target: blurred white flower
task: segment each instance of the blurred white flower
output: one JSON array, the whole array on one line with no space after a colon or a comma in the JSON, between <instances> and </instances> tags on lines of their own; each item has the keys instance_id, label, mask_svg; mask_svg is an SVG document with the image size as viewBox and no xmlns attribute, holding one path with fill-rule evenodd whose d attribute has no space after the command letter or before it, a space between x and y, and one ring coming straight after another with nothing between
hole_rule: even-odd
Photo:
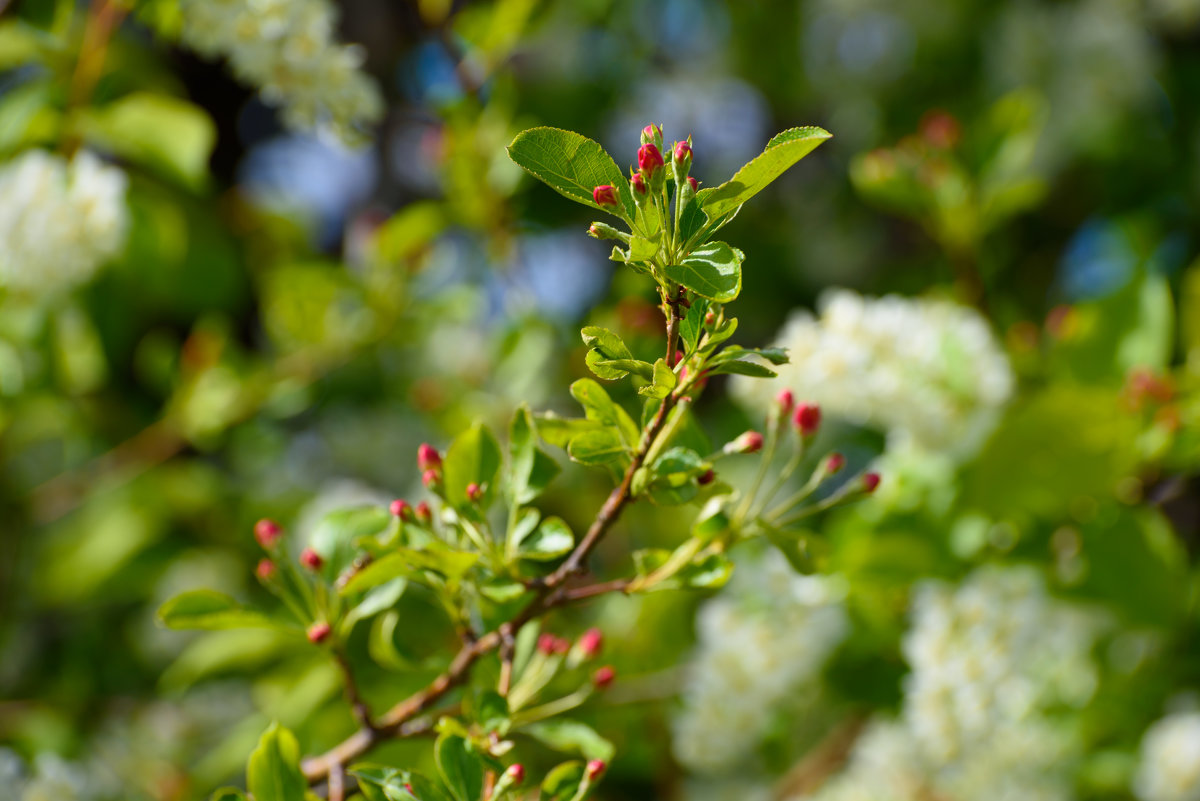
<instances>
[{"instance_id":1,"label":"blurred white flower","mask_svg":"<svg viewBox=\"0 0 1200 801\"><path fill-rule=\"evenodd\" d=\"M848 632L848 619L842 603L845 590L840 578L797 575L778 552L773 551L756 561L741 562L726 592L703 605L698 616L698 645L684 689L684 708L674 721L674 747L677 758L688 767L703 773L721 773L745 761L754 751L778 706L814 684L826 659Z\"/></svg>"},{"instance_id":2,"label":"blurred white flower","mask_svg":"<svg viewBox=\"0 0 1200 801\"><path fill-rule=\"evenodd\" d=\"M107 165L89 151L79 151L70 161L42 150L29 150L0 168L0 286L16 293L45 296L70 289L89 280L99 267L120 252L126 237L128 214L125 202L127 178L120 169Z\"/></svg>"},{"instance_id":3,"label":"blurred white flower","mask_svg":"<svg viewBox=\"0 0 1200 801\"><path fill-rule=\"evenodd\" d=\"M777 344L787 349L791 362L778 368L779 377L770 381L735 377L730 391L747 405L764 411L782 387L792 388L798 399L819 403L828 414L888 431L893 447L912 444L928 450L968 455L989 435L1013 389L1013 377L1007 358L995 341L985 320L973 310L948 301L898 297L868 298L847 290L833 290L822 296L818 318L804 310L794 313L777 337Z\"/></svg>"},{"instance_id":4,"label":"blurred white flower","mask_svg":"<svg viewBox=\"0 0 1200 801\"><path fill-rule=\"evenodd\" d=\"M1155 722L1147 731L1142 740L1140 763L1133 781L1133 788L1138 798L1144 801L1200 801L1200 712L1173 713Z\"/></svg>"},{"instance_id":5,"label":"blurred white flower","mask_svg":"<svg viewBox=\"0 0 1200 801\"><path fill-rule=\"evenodd\" d=\"M284 121L296 129L330 128L348 142L360 138L366 125L379 119L383 112L383 100L375 83L360 69L365 56L359 47L338 44L335 40L336 8L326 0L181 0L183 41L205 56L227 58L236 76L258 87L265 102L283 107Z\"/></svg>"}]
</instances>

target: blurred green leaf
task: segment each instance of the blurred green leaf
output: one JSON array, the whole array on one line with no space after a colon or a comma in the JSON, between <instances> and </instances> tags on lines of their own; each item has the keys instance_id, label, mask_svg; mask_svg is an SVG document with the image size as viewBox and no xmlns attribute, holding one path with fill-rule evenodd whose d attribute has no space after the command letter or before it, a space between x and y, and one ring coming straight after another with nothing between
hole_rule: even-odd
<instances>
[{"instance_id":1,"label":"blurred green leaf","mask_svg":"<svg viewBox=\"0 0 1200 801\"><path fill-rule=\"evenodd\" d=\"M580 464L591 465L605 464L616 460L627 454L628 448L617 432L611 427L575 435L570 441L567 448L569 457Z\"/></svg>"},{"instance_id":2,"label":"blurred green leaf","mask_svg":"<svg viewBox=\"0 0 1200 801\"><path fill-rule=\"evenodd\" d=\"M539 801L572 801L576 798L585 775L585 767L584 762L576 760L560 764L554 768L547 774L542 783Z\"/></svg>"},{"instance_id":3,"label":"blurred green leaf","mask_svg":"<svg viewBox=\"0 0 1200 801\"><path fill-rule=\"evenodd\" d=\"M462 737L450 734L441 734L435 745L435 753L439 774L457 801L477 801L482 793L484 768L478 753L474 751Z\"/></svg>"},{"instance_id":4,"label":"blurred green leaf","mask_svg":"<svg viewBox=\"0 0 1200 801\"><path fill-rule=\"evenodd\" d=\"M570 393L584 408L587 419L595 421L611 429L631 449L636 446L640 436L639 429L626 412L612 400L606 391L593 379L579 379L570 386Z\"/></svg>"},{"instance_id":5,"label":"blurred green leaf","mask_svg":"<svg viewBox=\"0 0 1200 801\"><path fill-rule=\"evenodd\" d=\"M570 527L559 517L548 517L540 523L532 533L518 543L518 552L522 558L536 560L553 560L566 554L574 547L575 539Z\"/></svg>"},{"instance_id":6,"label":"blurred green leaf","mask_svg":"<svg viewBox=\"0 0 1200 801\"><path fill-rule=\"evenodd\" d=\"M632 219L636 213L628 181L614 161L599 144L577 133L549 127L531 128L519 134L507 148L511 159L528 172L567 198L599 210ZM602 185L613 185L621 201L617 208L601 206L593 201L593 188Z\"/></svg>"},{"instance_id":7,"label":"blurred green leaf","mask_svg":"<svg viewBox=\"0 0 1200 801\"><path fill-rule=\"evenodd\" d=\"M255 801L305 801L308 786L300 768L300 751L298 742L292 733L277 723L272 723L262 736L256 749L250 756L247 768L247 787Z\"/></svg>"},{"instance_id":8,"label":"blurred green leaf","mask_svg":"<svg viewBox=\"0 0 1200 801\"><path fill-rule=\"evenodd\" d=\"M472 483L477 484L484 492L482 504L485 508L496 493L499 473L502 464L500 448L493 434L482 424L476 423L452 442L445 457L443 467L445 496L451 504L461 507L476 503L467 498L467 487Z\"/></svg>"},{"instance_id":9,"label":"blurred green leaf","mask_svg":"<svg viewBox=\"0 0 1200 801\"><path fill-rule=\"evenodd\" d=\"M453 550L444 547L421 550L409 548L398 548L373 561L356 574L341 590L343 595L360 592L398 578L421 578L422 571L431 570L443 576L452 583L459 581L479 559L479 554Z\"/></svg>"},{"instance_id":10,"label":"blurred green leaf","mask_svg":"<svg viewBox=\"0 0 1200 801\"><path fill-rule=\"evenodd\" d=\"M520 731L536 739L552 749L566 753L576 753L589 760L611 761L615 753L615 748L611 742L600 735L592 728L581 722L562 718L557 718L538 722L521 727Z\"/></svg>"},{"instance_id":11,"label":"blurred green leaf","mask_svg":"<svg viewBox=\"0 0 1200 801\"><path fill-rule=\"evenodd\" d=\"M831 136L827 131L811 126L785 130L771 139L762 153L744 166L728 181L710 190L702 190L697 196L704 211L711 220L734 211Z\"/></svg>"},{"instance_id":12,"label":"blurred green leaf","mask_svg":"<svg viewBox=\"0 0 1200 801\"><path fill-rule=\"evenodd\" d=\"M174 629L189 629L212 630L239 628L292 628L251 608L244 606L229 596L212 590L193 590L178 595L162 604L158 611L158 618L166 627Z\"/></svg>"}]
</instances>

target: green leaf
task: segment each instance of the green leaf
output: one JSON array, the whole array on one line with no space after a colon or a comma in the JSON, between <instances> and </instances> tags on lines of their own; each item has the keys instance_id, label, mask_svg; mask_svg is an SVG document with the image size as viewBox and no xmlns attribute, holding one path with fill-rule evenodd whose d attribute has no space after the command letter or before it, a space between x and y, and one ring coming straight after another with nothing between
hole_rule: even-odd
<instances>
[{"instance_id":1,"label":"green leaf","mask_svg":"<svg viewBox=\"0 0 1200 801\"><path fill-rule=\"evenodd\" d=\"M530 475L527 491L521 502L527 502L532 500L542 493L561 470L559 464L548 454L539 448L535 450L533 469Z\"/></svg>"},{"instance_id":2,"label":"green leaf","mask_svg":"<svg viewBox=\"0 0 1200 801\"><path fill-rule=\"evenodd\" d=\"M616 752L613 744L587 725L577 721L559 718L542 721L522 727L521 731L536 739L551 748L566 753L577 753L588 760L600 760L607 763L611 761Z\"/></svg>"},{"instance_id":3,"label":"green leaf","mask_svg":"<svg viewBox=\"0 0 1200 801\"><path fill-rule=\"evenodd\" d=\"M522 558L537 560L553 560L569 552L575 546L575 538L569 526L560 517L549 517L542 521L533 532L519 543L518 552Z\"/></svg>"},{"instance_id":4,"label":"green leaf","mask_svg":"<svg viewBox=\"0 0 1200 801\"><path fill-rule=\"evenodd\" d=\"M178 98L144 92L135 92L106 105L83 113L81 124L84 136L120 156L150 168L193 189L200 189L207 183L209 158L216 140L216 129L208 114L198 106Z\"/></svg>"},{"instance_id":5,"label":"green leaf","mask_svg":"<svg viewBox=\"0 0 1200 801\"><path fill-rule=\"evenodd\" d=\"M681 483L702 474L708 470L710 465L701 458L695 451L682 447L674 447L662 454L652 465L651 472L655 479L668 480L677 483Z\"/></svg>"},{"instance_id":6,"label":"green leaf","mask_svg":"<svg viewBox=\"0 0 1200 801\"><path fill-rule=\"evenodd\" d=\"M479 422L455 439L450 446L443 462L444 490L447 501L460 508L475 504L467 499L467 488L472 482L478 485L485 491L481 503L485 508L495 494L497 487L497 479L501 465L501 455L499 445L490 431Z\"/></svg>"},{"instance_id":7,"label":"green leaf","mask_svg":"<svg viewBox=\"0 0 1200 801\"><path fill-rule=\"evenodd\" d=\"M351 564L358 550L358 541L363 538L373 537L389 529L393 520L388 510L381 505L367 505L358 507L335 510L325 515L319 522L310 539L309 545L326 561L321 573L329 577L334 577Z\"/></svg>"},{"instance_id":8,"label":"green leaf","mask_svg":"<svg viewBox=\"0 0 1200 801\"><path fill-rule=\"evenodd\" d=\"M728 181L715 188L701 193L698 197L703 210L711 220L735 211L749 199L763 189L823 142L831 137L829 133L817 127L800 127L782 132L771 139L762 153L744 166Z\"/></svg>"},{"instance_id":9,"label":"green leaf","mask_svg":"<svg viewBox=\"0 0 1200 801\"><path fill-rule=\"evenodd\" d=\"M37 29L18 19L0 20L0 70L7 70L38 58L42 55L43 50L52 40Z\"/></svg>"},{"instance_id":10,"label":"green leaf","mask_svg":"<svg viewBox=\"0 0 1200 801\"><path fill-rule=\"evenodd\" d=\"M455 734L442 734L438 739L435 746L435 756L439 774L457 801L478 801L482 792L484 768L479 755L470 748L466 740Z\"/></svg>"},{"instance_id":11,"label":"green leaf","mask_svg":"<svg viewBox=\"0 0 1200 801\"><path fill-rule=\"evenodd\" d=\"M209 801L246 801L246 795L242 790L232 787L223 787L213 792Z\"/></svg>"},{"instance_id":12,"label":"green leaf","mask_svg":"<svg viewBox=\"0 0 1200 801\"><path fill-rule=\"evenodd\" d=\"M277 723L272 723L262 736L256 749L251 753L247 768L247 788L256 801L304 801L308 785L300 769L300 751L298 742L292 733Z\"/></svg>"},{"instance_id":13,"label":"green leaf","mask_svg":"<svg viewBox=\"0 0 1200 801\"><path fill-rule=\"evenodd\" d=\"M652 236L647 238L636 235L632 236L630 242L629 261L645 262L649 261L655 257L658 253L661 239L661 233L656 233Z\"/></svg>"},{"instance_id":14,"label":"green leaf","mask_svg":"<svg viewBox=\"0 0 1200 801\"><path fill-rule=\"evenodd\" d=\"M653 369L650 364L633 358L632 354L620 337L607 329L597 326L587 326L580 331L585 345L591 349L587 355L586 362L589 367L600 379L611 380L622 378L631 372L648 379L652 377Z\"/></svg>"},{"instance_id":15,"label":"green leaf","mask_svg":"<svg viewBox=\"0 0 1200 801\"><path fill-rule=\"evenodd\" d=\"M6 90L0 97L0 154L6 154L26 148L32 144L52 141L61 127L59 111L53 105L59 87L51 81L32 81Z\"/></svg>"},{"instance_id":16,"label":"green leaf","mask_svg":"<svg viewBox=\"0 0 1200 801\"><path fill-rule=\"evenodd\" d=\"M787 349L778 347L755 349L749 349L735 345L727 348L709 363L716 364L742 358L748 355L753 355L761 358L775 365L787 364L789 359Z\"/></svg>"},{"instance_id":17,"label":"green leaf","mask_svg":"<svg viewBox=\"0 0 1200 801\"><path fill-rule=\"evenodd\" d=\"M733 374L754 377L769 378L774 377L778 374L769 368L757 362L738 360L731 360L706 369L708 375Z\"/></svg>"},{"instance_id":18,"label":"green leaf","mask_svg":"<svg viewBox=\"0 0 1200 801\"><path fill-rule=\"evenodd\" d=\"M665 359L659 358L653 366L653 378L652 383L639 389L639 394L658 399L665 399L676 386L677 378L675 374L666 364Z\"/></svg>"},{"instance_id":19,"label":"green leaf","mask_svg":"<svg viewBox=\"0 0 1200 801\"><path fill-rule=\"evenodd\" d=\"M539 801L573 801L576 797L585 775L585 766L583 761L575 760L558 765L550 771L542 782Z\"/></svg>"},{"instance_id":20,"label":"green leaf","mask_svg":"<svg viewBox=\"0 0 1200 801\"><path fill-rule=\"evenodd\" d=\"M710 307L710 302L703 298L696 298L692 303L687 314L680 324L680 336L684 346L685 354L690 355L696 349L700 336L704 329L704 323L706 315Z\"/></svg>"},{"instance_id":21,"label":"green leaf","mask_svg":"<svg viewBox=\"0 0 1200 801\"><path fill-rule=\"evenodd\" d=\"M606 391L595 381L587 378L575 381L570 388L570 394L584 407L586 418L614 428L630 449L636 446L641 432L626 412L610 398Z\"/></svg>"},{"instance_id":22,"label":"green leaf","mask_svg":"<svg viewBox=\"0 0 1200 801\"><path fill-rule=\"evenodd\" d=\"M537 433L547 444L565 449L572 438L582 433L601 429L604 425L597 420L576 418L563 418L551 413L546 413L535 417Z\"/></svg>"},{"instance_id":23,"label":"green leaf","mask_svg":"<svg viewBox=\"0 0 1200 801\"><path fill-rule=\"evenodd\" d=\"M365 763L352 766L347 772L358 780L359 786L368 801L452 801L438 784L421 774L392 767ZM410 794L404 785L411 785L414 791Z\"/></svg>"},{"instance_id":24,"label":"green leaf","mask_svg":"<svg viewBox=\"0 0 1200 801\"><path fill-rule=\"evenodd\" d=\"M668 265L663 269L666 277L703 297L723 303L734 300L740 292L742 280L741 269L745 254L721 241L712 241L694 250L681 264Z\"/></svg>"},{"instance_id":25,"label":"green leaf","mask_svg":"<svg viewBox=\"0 0 1200 801\"><path fill-rule=\"evenodd\" d=\"M162 624L171 629L188 629L211 630L242 628L288 628L279 622L257 611L244 606L228 595L211 590L195 590L182 593L166 601L158 610L158 617Z\"/></svg>"},{"instance_id":26,"label":"green leaf","mask_svg":"<svg viewBox=\"0 0 1200 801\"><path fill-rule=\"evenodd\" d=\"M728 318L716 329L699 349L699 353L704 354L710 353L727 340L735 333L738 327L738 322L737 318Z\"/></svg>"},{"instance_id":27,"label":"green leaf","mask_svg":"<svg viewBox=\"0 0 1200 801\"><path fill-rule=\"evenodd\" d=\"M599 144L577 133L549 127L537 127L518 134L508 148L510 158L528 172L564 196L583 204L628 219L634 218L635 208L628 180L613 160ZM596 204L593 199L593 188L605 184L615 186L621 201L617 209Z\"/></svg>"},{"instance_id":28,"label":"green leaf","mask_svg":"<svg viewBox=\"0 0 1200 801\"><path fill-rule=\"evenodd\" d=\"M479 554L453 550L447 547L435 548L421 549L399 548L371 562L342 587L341 594L346 595L363 591L399 578L421 578L423 571L429 570L438 573L452 583L456 583L472 568L479 558Z\"/></svg>"},{"instance_id":29,"label":"green leaf","mask_svg":"<svg viewBox=\"0 0 1200 801\"><path fill-rule=\"evenodd\" d=\"M629 450L615 429L606 428L580 434L571 439L567 449L569 457L580 464L591 465L605 464L625 456Z\"/></svg>"},{"instance_id":30,"label":"green leaf","mask_svg":"<svg viewBox=\"0 0 1200 801\"><path fill-rule=\"evenodd\" d=\"M518 505L533 499L527 498L529 478L533 470L536 450L536 436L531 415L527 406L523 404L515 412L509 426L509 487L513 504Z\"/></svg>"},{"instance_id":31,"label":"green leaf","mask_svg":"<svg viewBox=\"0 0 1200 801\"><path fill-rule=\"evenodd\" d=\"M361 601L350 609L339 624L341 632L345 635L351 631L355 624L391 608L396 604L407 588L407 581L403 578L395 578L368 591Z\"/></svg>"}]
</instances>

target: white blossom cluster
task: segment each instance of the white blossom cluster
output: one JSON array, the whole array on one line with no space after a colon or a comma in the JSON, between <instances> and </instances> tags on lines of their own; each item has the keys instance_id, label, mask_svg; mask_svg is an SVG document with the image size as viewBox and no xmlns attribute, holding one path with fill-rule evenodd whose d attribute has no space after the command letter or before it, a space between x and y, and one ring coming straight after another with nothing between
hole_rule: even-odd
<instances>
[{"instance_id":1,"label":"white blossom cluster","mask_svg":"<svg viewBox=\"0 0 1200 801\"><path fill-rule=\"evenodd\" d=\"M336 8L327 0L181 0L183 42L207 57L226 57L237 77L259 88L265 102L283 107L284 122L297 129L329 128L347 141L359 140L366 125L382 117L383 101L375 83L360 69L364 58L361 48L336 42Z\"/></svg>"},{"instance_id":2,"label":"white blossom cluster","mask_svg":"<svg viewBox=\"0 0 1200 801\"><path fill-rule=\"evenodd\" d=\"M0 287L22 295L45 296L70 289L89 280L99 267L119 253L125 242L129 215L125 201L127 177L120 169L107 165L89 151L79 151L70 161L42 150L29 150L0 168Z\"/></svg>"},{"instance_id":3,"label":"white blossom cluster","mask_svg":"<svg viewBox=\"0 0 1200 801\"><path fill-rule=\"evenodd\" d=\"M886 429L895 445L913 444L932 451L970 452L990 433L1013 388L1013 377L1008 361L983 318L973 310L948 301L898 297L868 298L847 290L834 290L821 297L819 317L805 310L794 313L777 338L777 344L789 351L790 363L778 367L779 378L770 380L735 378L731 388L735 396L752 406L764 410L783 386L791 389L799 400L819 403L827 413L858 423Z\"/></svg>"},{"instance_id":4,"label":"white blossom cluster","mask_svg":"<svg viewBox=\"0 0 1200 801\"><path fill-rule=\"evenodd\" d=\"M903 708L898 720L874 720L856 745L845 770L812 796L820 801L848 801L860 799L906 801L932 797L969 801L1068 801L1072 763L1080 754L1069 712L1085 704L1095 692L1098 676L1090 653L1104 621L1087 610L1050 598L1037 572L1024 568L983 568L956 588L932 581L917 588L910 629L902 647L912 669L905 686Z\"/></svg>"},{"instance_id":5,"label":"white blossom cluster","mask_svg":"<svg viewBox=\"0 0 1200 801\"><path fill-rule=\"evenodd\" d=\"M1200 712L1177 712L1160 719L1148 729L1142 740L1139 766L1133 781L1133 788L1140 801L1200 801Z\"/></svg>"},{"instance_id":6,"label":"white blossom cluster","mask_svg":"<svg viewBox=\"0 0 1200 801\"><path fill-rule=\"evenodd\" d=\"M674 720L674 751L681 764L707 774L727 772L750 757L778 707L814 685L824 662L848 632L848 618L842 602L846 590L838 577L798 576L778 552L773 551L758 560L740 563L727 590L703 605L698 616L698 644L684 688L684 708Z\"/></svg>"}]
</instances>

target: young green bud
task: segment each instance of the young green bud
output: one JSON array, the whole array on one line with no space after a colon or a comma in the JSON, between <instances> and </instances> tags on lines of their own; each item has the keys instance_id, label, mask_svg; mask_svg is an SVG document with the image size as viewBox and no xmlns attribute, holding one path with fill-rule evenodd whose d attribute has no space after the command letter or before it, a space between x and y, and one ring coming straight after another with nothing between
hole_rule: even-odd
<instances>
[{"instance_id":1,"label":"young green bud","mask_svg":"<svg viewBox=\"0 0 1200 801\"><path fill-rule=\"evenodd\" d=\"M630 239L629 235L622 232L610 225L600 222L593 222L589 228L587 234L593 238L600 240L616 240L628 243Z\"/></svg>"},{"instance_id":2,"label":"young green bud","mask_svg":"<svg viewBox=\"0 0 1200 801\"><path fill-rule=\"evenodd\" d=\"M631 190L637 203L641 204L644 200L648 198L649 188L643 175L639 172L633 174L630 180Z\"/></svg>"},{"instance_id":3,"label":"young green bud","mask_svg":"<svg viewBox=\"0 0 1200 801\"><path fill-rule=\"evenodd\" d=\"M676 170L686 176L692 163L693 153L689 142L676 142L673 149L673 162Z\"/></svg>"},{"instance_id":4,"label":"young green bud","mask_svg":"<svg viewBox=\"0 0 1200 801\"><path fill-rule=\"evenodd\" d=\"M270 519L261 519L255 524L254 531L254 535L259 545L265 550L272 550L282 537L283 531L281 527L274 521Z\"/></svg>"},{"instance_id":5,"label":"young green bud","mask_svg":"<svg viewBox=\"0 0 1200 801\"><path fill-rule=\"evenodd\" d=\"M687 179L687 182L691 189L693 193L698 192L699 186L699 182L693 177L689 175Z\"/></svg>"},{"instance_id":6,"label":"young green bud","mask_svg":"<svg viewBox=\"0 0 1200 801\"><path fill-rule=\"evenodd\" d=\"M325 641L331 633L331 627L327 622L319 621L311 625L307 630L306 634L309 641L314 644L319 644Z\"/></svg>"},{"instance_id":7,"label":"young green bud","mask_svg":"<svg viewBox=\"0 0 1200 801\"><path fill-rule=\"evenodd\" d=\"M754 453L762 449L763 443L763 435L756 431L747 431L728 443L723 448L723 452L728 455L735 454L745 454Z\"/></svg>"},{"instance_id":8,"label":"young green bud","mask_svg":"<svg viewBox=\"0 0 1200 801\"><path fill-rule=\"evenodd\" d=\"M616 207L619 201L616 189L611 185L598 185L593 190L593 199L596 204L603 207Z\"/></svg>"},{"instance_id":9,"label":"young green bud","mask_svg":"<svg viewBox=\"0 0 1200 801\"><path fill-rule=\"evenodd\" d=\"M716 321L716 313L711 309L706 312L704 322L705 325L710 327L714 325Z\"/></svg>"}]
</instances>

